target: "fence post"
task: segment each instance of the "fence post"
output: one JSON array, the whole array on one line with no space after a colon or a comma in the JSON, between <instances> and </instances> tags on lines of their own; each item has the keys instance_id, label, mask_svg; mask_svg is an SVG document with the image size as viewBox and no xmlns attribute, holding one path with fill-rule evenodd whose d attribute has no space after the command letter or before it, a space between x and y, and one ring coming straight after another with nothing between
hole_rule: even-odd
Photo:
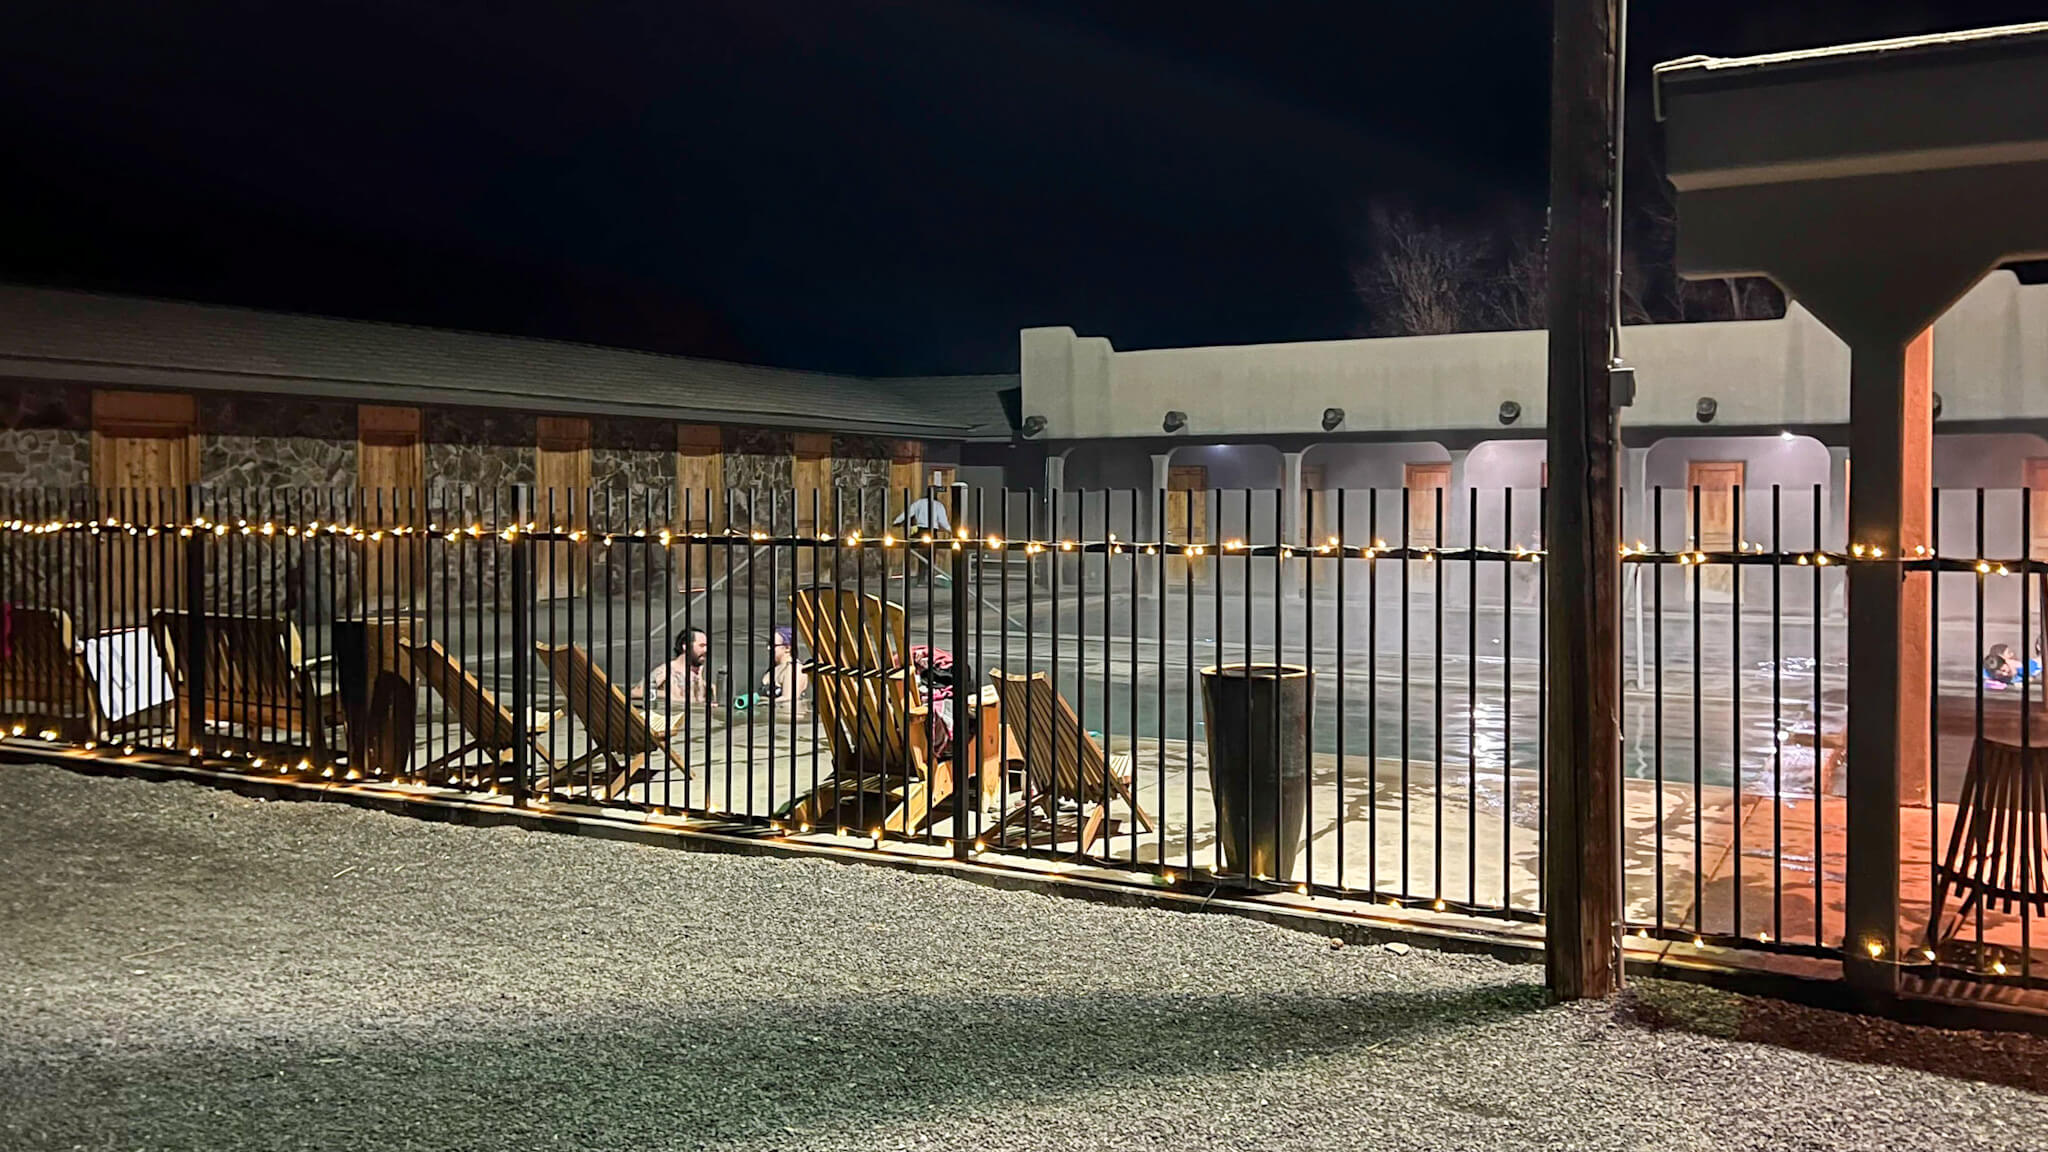
<instances>
[{"instance_id":1,"label":"fence post","mask_svg":"<svg viewBox=\"0 0 2048 1152\"><path fill-rule=\"evenodd\" d=\"M511 602L513 607L511 668L513 677L512 710L516 738L514 742L512 798L515 807L525 807L531 767L530 751L532 658L531 615L535 601L532 571L532 544L526 529L532 506L531 487L523 484L514 486L512 507L515 530L511 537Z\"/></svg>"},{"instance_id":2,"label":"fence post","mask_svg":"<svg viewBox=\"0 0 2048 1152\"><path fill-rule=\"evenodd\" d=\"M208 651L207 625L204 613L207 542L210 534L192 526L183 538L183 589L185 634L183 640L187 655L184 711L188 718L188 731L180 734L190 748L205 752ZM200 489L196 484L186 488L184 518L188 525L198 517Z\"/></svg>"},{"instance_id":3,"label":"fence post","mask_svg":"<svg viewBox=\"0 0 2048 1152\"><path fill-rule=\"evenodd\" d=\"M970 773L979 766L971 763L980 744L978 671L969 648L970 632L966 552L950 553L951 543L947 544L948 553L956 558L949 566L951 648L954 653L953 714L951 727L953 776L952 814L954 858L962 860L969 858L971 849L969 786ZM961 522L965 518L967 486L958 482L951 487L951 504L954 510L955 542L960 532L973 532ZM985 785L977 779L974 785L977 789Z\"/></svg>"}]
</instances>

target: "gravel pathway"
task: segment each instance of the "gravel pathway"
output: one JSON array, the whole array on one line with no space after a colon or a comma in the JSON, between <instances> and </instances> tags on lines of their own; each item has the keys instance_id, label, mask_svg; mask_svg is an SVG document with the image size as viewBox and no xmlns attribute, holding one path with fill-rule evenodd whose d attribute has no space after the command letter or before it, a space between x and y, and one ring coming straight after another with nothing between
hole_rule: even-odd
<instances>
[{"instance_id":1,"label":"gravel pathway","mask_svg":"<svg viewBox=\"0 0 2048 1152\"><path fill-rule=\"evenodd\" d=\"M1543 1007L1536 969L1474 958L1349 947L1232 918L1103 907L864 867L695 854L531 832L438 825L326 804L260 802L188 785L87 778L50 767L0 766L0 1149L476 1148L1009 1149L1995 1149L2048 1149L2048 1042L2027 1038L1927 1032L1656 984L1621 1006ZM1882 1063L1899 1058L1948 1071L1940 1074Z\"/></svg>"}]
</instances>

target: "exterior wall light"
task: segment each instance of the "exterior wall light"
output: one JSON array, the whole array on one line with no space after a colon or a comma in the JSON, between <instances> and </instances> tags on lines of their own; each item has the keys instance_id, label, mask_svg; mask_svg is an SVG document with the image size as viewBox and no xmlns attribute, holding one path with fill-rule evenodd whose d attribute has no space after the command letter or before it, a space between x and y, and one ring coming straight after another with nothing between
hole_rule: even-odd
<instances>
[{"instance_id":1,"label":"exterior wall light","mask_svg":"<svg viewBox=\"0 0 2048 1152\"><path fill-rule=\"evenodd\" d=\"M1943 407L1943 400L1942 395L1937 391L1931 392L1931 417L1934 419L1939 419L1942 413Z\"/></svg>"},{"instance_id":2,"label":"exterior wall light","mask_svg":"<svg viewBox=\"0 0 2048 1152\"><path fill-rule=\"evenodd\" d=\"M1031 415L1024 419L1021 426L1022 434L1026 437L1034 437L1042 433L1047 425L1047 419L1041 415Z\"/></svg>"},{"instance_id":3,"label":"exterior wall light","mask_svg":"<svg viewBox=\"0 0 2048 1152\"><path fill-rule=\"evenodd\" d=\"M1512 425L1520 419L1522 412L1520 404L1512 400L1508 400L1501 403L1498 410L1498 420L1503 425Z\"/></svg>"},{"instance_id":4,"label":"exterior wall light","mask_svg":"<svg viewBox=\"0 0 2048 1152\"><path fill-rule=\"evenodd\" d=\"M1696 419L1703 424L1713 422L1718 410L1718 403L1713 397L1701 397L1697 402L1695 410Z\"/></svg>"},{"instance_id":5,"label":"exterior wall light","mask_svg":"<svg viewBox=\"0 0 2048 1152\"><path fill-rule=\"evenodd\" d=\"M1327 432L1336 430L1345 421L1345 412L1342 408L1334 407L1326 407L1323 412L1321 423L1323 430Z\"/></svg>"},{"instance_id":6,"label":"exterior wall light","mask_svg":"<svg viewBox=\"0 0 2048 1152\"><path fill-rule=\"evenodd\" d=\"M1168 433L1173 433L1185 429L1188 423L1186 413L1179 410L1169 410L1165 414L1162 424L1163 430Z\"/></svg>"}]
</instances>

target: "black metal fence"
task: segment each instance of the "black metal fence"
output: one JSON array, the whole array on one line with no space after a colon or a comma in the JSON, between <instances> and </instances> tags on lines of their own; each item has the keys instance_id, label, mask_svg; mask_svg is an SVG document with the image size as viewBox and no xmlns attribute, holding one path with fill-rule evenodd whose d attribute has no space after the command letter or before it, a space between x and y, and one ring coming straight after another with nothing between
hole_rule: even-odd
<instances>
[{"instance_id":1,"label":"black metal fence","mask_svg":"<svg viewBox=\"0 0 2048 1152\"><path fill-rule=\"evenodd\" d=\"M170 753L255 771L499 794L513 803L605 805L991 858L1082 859L1179 885L1225 883L1522 920L1541 917L1546 691L1540 491L1314 490L1291 509L1279 491L567 492L432 490L7 492L0 578L7 610L0 694L11 736L118 755ZM1902 820L1901 962L1926 975L2039 983L2033 918L2044 909L2044 753L2036 747L2043 566L2035 562L2031 492L1936 492L1929 547L1902 561L1826 545L1821 491L1653 490L1625 556L1625 890L1630 931L1669 940L1830 954L1843 948L1846 564L1892 562L1925 608L1925 718L1900 718L1909 753ZM1259 827L1231 831L1213 777L1202 668L1293 665L1309 675L1301 727L1276 730L1305 768L1298 806L1243 796ZM1231 839L1294 844L1275 860Z\"/></svg>"}]
</instances>

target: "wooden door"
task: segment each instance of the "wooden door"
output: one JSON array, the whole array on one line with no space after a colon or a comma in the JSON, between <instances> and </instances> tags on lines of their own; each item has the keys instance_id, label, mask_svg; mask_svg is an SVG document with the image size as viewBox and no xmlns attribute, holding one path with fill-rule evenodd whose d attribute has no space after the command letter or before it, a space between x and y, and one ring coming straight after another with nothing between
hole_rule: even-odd
<instances>
[{"instance_id":1,"label":"wooden door","mask_svg":"<svg viewBox=\"0 0 2048 1152\"><path fill-rule=\"evenodd\" d=\"M362 405L358 410L359 525L375 533L388 533L399 526L417 530L425 525L423 421L420 408ZM361 592L363 605L373 610L408 603L421 578L422 537L415 535L388 535L365 542L361 552Z\"/></svg>"},{"instance_id":2,"label":"wooden door","mask_svg":"<svg viewBox=\"0 0 2048 1152\"><path fill-rule=\"evenodd\" d=\"M692 536L708 536L726 530L722 496L724 489L722 431L717 425L683 424L677 426L676 479L672 518L677 528ZM674 560L674 574L678 590L689 592L709 587L714 579L713 566L723 567L726 549L693 543Z\"/></svg>"},{"instance_id":3,"label":"wooden door","mask_svg":"<svg viewBox=\"0 0 2048 1152\"><path fill-rule=\"evenodd\" d=\"M1408 545L1417 548L1440 547L1450 515L1449 492L1451 465L1448 461L1409 463L1405 465L1404 482L1408 503Z\"/></svg>"},{"instance_id":4,"label":"wooden door","mask_svg":"<svg viewBox=\"0 0 2048 1152\"><path fill-rule=\"evenodd\" d=\"M149 527L165 527L186 521L195 511L188 505L187 488L197 482L199 470L196 407L190 395L95 390L92 402L91 474L102 516ZM93 601L99 615L88 627L128 627L143 624L152 611L185 605L182 559L175 531L153 535L104 535Z\"/></svg>"},{"instance_id":5,"label":"wooden door","mask_svg":"<svg viewBox=\"0 0 2048 1152\"><path fill-rule=\"evenodd\" d=\"M1738 494L1744 484L1745 466L1742 462L1714 461L1689 461L1685 500L1689 539L1694 550L1706 552L1729 551L1735 549L1741 530ZM1724 601L1732 599L1736 583L1736 567L1726 564L1709 564L1698 573L1698 585L1702 599Z\"/></svg>"},{"instance_id":6,"label":"wooden door","mask_svg":"<svg viewBox=\"0 0 2048 1152\"><path fill-rule=\"evenodd\" d=\"M594 524L591 489L592 481L589 420L579 418L542 417L537 420L535 471L536 520L546 527L573 532L589 532ZM551 599L571 597L586 589L591 549L590 544L557 542L546 545L536 556L535 584L541 595Z\"/></svg>"},{"instance_id":7,"label":"wooden door","mask_svg":"<svg viewBox=\"0 0 2048 1152\"><path fill-rule=\"evenodd\" d=\"M1206 467L1197 466L1169 466L1165 507L1165 542L1183 544L1209 544L1208 505L1208 484ZM1198 582L1206 580L1209 567L1204 558L1169 557L1168 571L1169 579L1179 579L1190 575Z\"/></svg>"}]
</instances>

